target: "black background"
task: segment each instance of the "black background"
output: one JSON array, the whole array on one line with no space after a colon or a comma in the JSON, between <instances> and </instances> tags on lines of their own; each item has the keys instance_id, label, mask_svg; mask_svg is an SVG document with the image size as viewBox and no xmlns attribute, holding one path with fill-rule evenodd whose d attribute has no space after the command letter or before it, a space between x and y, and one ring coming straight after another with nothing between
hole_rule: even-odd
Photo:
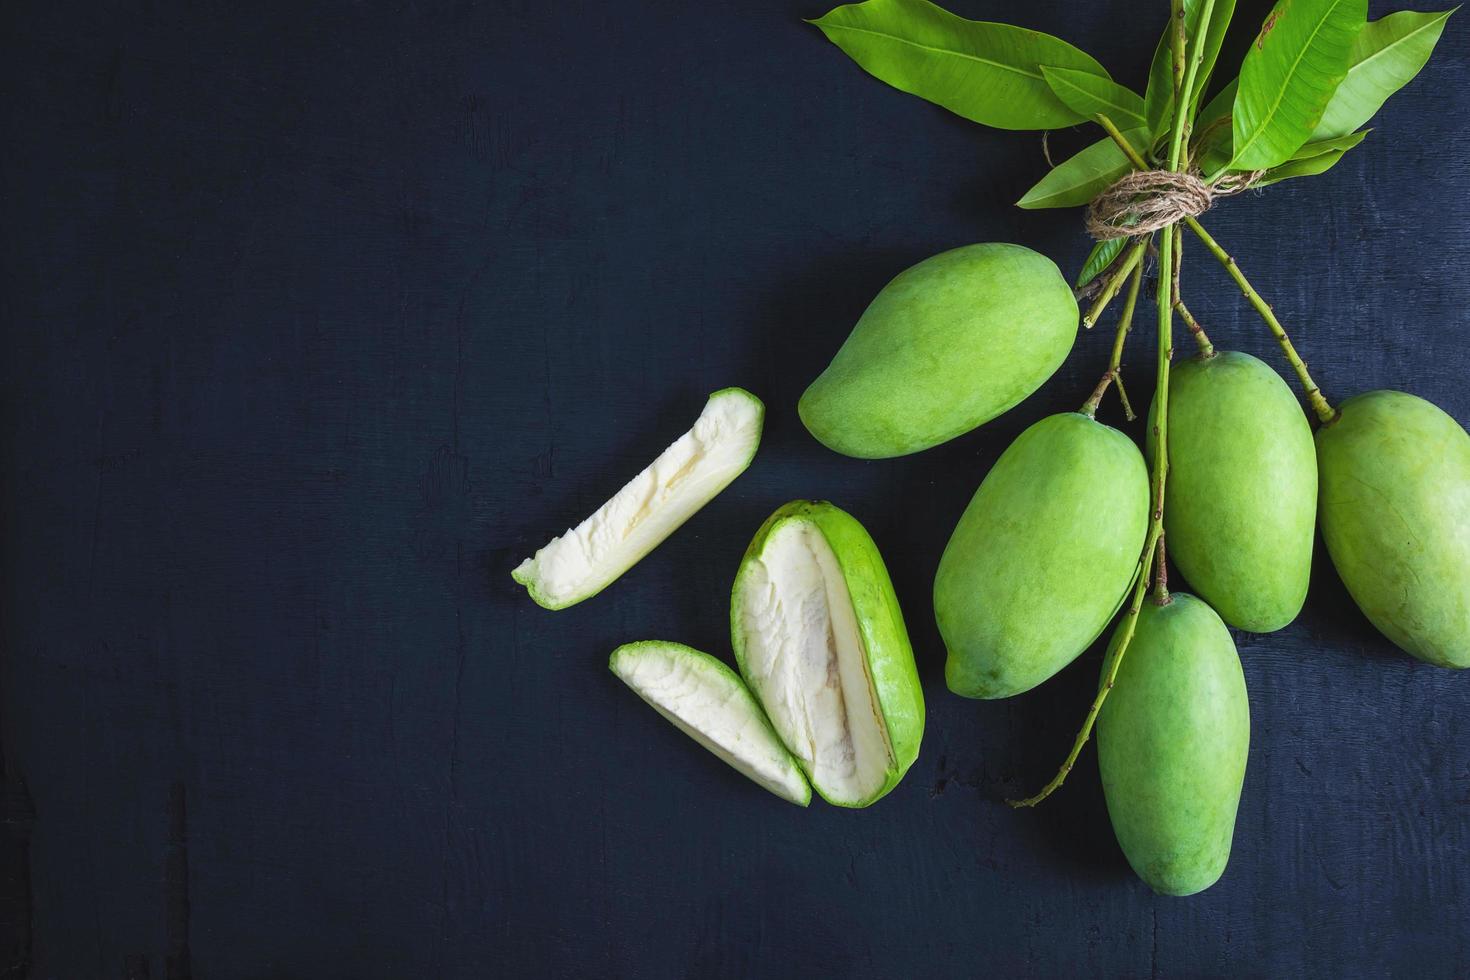
<instances>
[{"instance_id":1,"label":"black background","mask_svg":"<svg viewBox=\"0 0 1470 980\"><path fill-rule=\"evenodd\" d=\"M3 195L3 583L6 962L44 977L782 976L1464 974L1470 955L1470 679L1398 654L1354 609L1321 552L1305 614L1281 634L1237 637L1250 690L1254 736L1231 864L1218 886L1190 900L1156 898L1132 876L1112 839L1090 749L1066 789L1037 812L1013 813L1000 801L1044 782L1066 750L1093 688L1096 649L1039 691L1001 703L968 702L946 692L928 592L941 547L971 492L1010 438L1039 416L1079 404L1104 366L1111 322L1087 335L1045 389L984 429L912 458L866 463L828 453L803 431L793 405L884 281L921 257L971 241L1019 241L1076 270L1087 250L1077 211L1026 213L1010 206L1044 170L1038 136L986 131L872 80L801 20L826 9L806 2L31 3L0 14ZM748 536L775 506L796 496L831 498L863 520L883 549L908 614L930 711L922 754L898 790L868 811L791 807L743 780L661 720L605 670L608 651L627 639L675 638L726 656L728 590ZM1374 120L1375 131L1332 172L1227 202L1208 222L1287 322L1331 398L1386 385L1415 391L1468 421L1470 14L1457 15L1425 72ZM508 578L513 564L597 505L691 422L711 389L746 385L769 405L765 442L749 473L606 593L563 613L536 608ZM1140 91L1164 3L953 0L957 12L1045 29L1081 45ZM1188 241L1185 295L1220 343L1283 365L1263 327L1202 249ZM1245 2L1221 64L1234 65L1267 7ZM1135 335L1124 371L1146 400L1152 330ZM1096 137L1056 133L1055 150Z\"/></svg>"}]
</instances>

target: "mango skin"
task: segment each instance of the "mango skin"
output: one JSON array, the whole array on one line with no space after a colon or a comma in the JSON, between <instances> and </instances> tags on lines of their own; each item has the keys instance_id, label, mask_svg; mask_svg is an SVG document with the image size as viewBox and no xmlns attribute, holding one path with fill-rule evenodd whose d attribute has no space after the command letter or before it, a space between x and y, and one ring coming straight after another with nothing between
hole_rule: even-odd
<instances>
[{"instance_id":1,"label":"mango skin","mask_svg":"<svg viewBox=\"0 0 1470 980\"><path fill-rule=\"evenodd\" d=\"M906 455L946 442L1005 412L1033 392L1056 371L1070 350L1077 334L1080 313L1071 290L1052 260L1018 245L990 243L957 248L926 259L896 276L873 300L826 370L807 388L797 405L801 420L816 439L839 454L868 459Z\"/></svg>"},{"instance_id":2,"label":"mango skin","mask_svg":"<svg viewBox=\"0 0 1470 980\"><path fill-rule=\"evenodd\" d=\"M994 464L963 513L940 560L933 590L936 619L947 649L946 682L952 692L969 697L993 699L1022 693L1044 682L1076 658L1099 635L1120 606L1141 555L1149 517L1149 478L1141 452L1124 434L1077 412L1047 416L1024 431Z\"/></svg>"},{"instance_id":3,"label":"mango skin","mask_svg":"<svg viewBox=\"0 0 1470 980\"><path fill-rule=\"evenodd\" d=\"M1373 624L1401 649L1428 663L1451 668L1470 668L1470 437L1455 419L1424 399L1398 391L1380 390L1358 395L1342 403L1338 420L1319 429L1316 438L1320 479L1319 507L1320 525L1331 559L1354 601Z\"/></svg>"},{"instance_id":4,"label":"mango skin","mask_svg":"<svg viewBox=\"0 0 1470 980\"><path fill-rule=\"evenodd\" d=\"M1311 428L1293 393L1279 375L1261 360L1242 352L1218 352L1212 357L1193 357L1171 371L1168 432L1170 465L1164 520L1168 553L1189 583L1231 626L1257 633L1273 632L1294 621L1305 601L1310 579L1318 487L1316 456Z\"/></svg>"},{"instance_id":5,"label":"mango skin","mask_svg":"<svg viewBox=\"0 0 1470 980\"><path fill-rule=\"evenodd\" d=\"M1174 593L1165 607L1146 599L1111 693L1102 707L1097 724L1099 766L1108 809L1117 840L1134 871L1157 893L1180 896L1198 893L1216 882L1227 866L1248 754L1250 725L1248 697L1239 658L1227 627L1206 602L1184 593ZM1110 666L1121 635L1121 626L1104 662Z\"/></svg>"}]
</instances>

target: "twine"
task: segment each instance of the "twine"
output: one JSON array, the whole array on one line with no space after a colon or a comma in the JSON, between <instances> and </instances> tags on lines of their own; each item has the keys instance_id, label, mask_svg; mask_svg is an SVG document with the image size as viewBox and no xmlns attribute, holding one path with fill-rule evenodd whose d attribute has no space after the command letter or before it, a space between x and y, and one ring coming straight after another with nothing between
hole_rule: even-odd
<instances>
[{"instance_id":1,"label":"twine","mask_svg":"<svg viewBox=\"0 0 1470 980\"><path fill-rule=\"evenodd\" d=\"M1218 198L1237 194L1250 188L1262 176L1263 170L1223 176L1212 184L1204 182L1196 173L1165 170L1133 171L1118 180L1096 197L1089 206L1086 219L1087 232L1096 240L1101 241L1146 234L1165 228L1186 217L1195 217L1207 211Z\"/></svg>"}]
</instances>

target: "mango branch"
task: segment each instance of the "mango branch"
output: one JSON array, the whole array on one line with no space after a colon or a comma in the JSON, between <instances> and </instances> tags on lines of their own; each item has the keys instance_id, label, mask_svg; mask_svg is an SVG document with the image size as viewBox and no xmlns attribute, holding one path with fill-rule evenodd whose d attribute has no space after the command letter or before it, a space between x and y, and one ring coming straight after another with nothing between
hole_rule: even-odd
<instances>
[{"instance_id":1,"label":"mango branch","mask_svg":"<svg viewBox=\"0 0 1470 980\"><path fill-rule=\"evenodd\" d=\"M1314 413L1323 424L1333 421L1337 414L1313 380L1305 364L1295 350L1285 330L1270 307L1253 288L1231 256L1207 232L1195 217L1184 215L1183 220L1233 278L1247 300L1267 324L1299 379ZM1138 152L1105 116L1099 116L1098 120L1108 134L1125 154L1136 169L1147 170L1147 164Z\"/></svg>"},{"instance_id":2,"label":"mango branch","mask_svg":"<svg viewBox=\"0 0 1470 980\"><path fill-rule=\"evenodd\" d=\"M1183 0L1170 0L1171 20L1171 71L1173 95L1178 106L1184 105L1181 97L1184 87L1186 48L1187 43L1186 30L1186 13Z\"/></svg>"},{"instance_id":3,"label":"mango branch","mask_svg":"<svg viewBox=\"0 0 1470 980\"><path fill-rule=\"evenodd\" d=\"M1145 160L1126 138L1108 116L1100 114L1095 118L1108 135L1125 155L1134 168L1144 172L1150 168Z\"/></svg>"},{"instance_id":4,"label":"mango branch","mask_svg":"<svg viewBox=\"0 0 1470 980\"><path fill-rule=\"evenodd\" d=\"M1143 275L1143 263L1139 262L1134 267L1130 280L1129 287L1115 337L1111 355L1109 369L1117 386L1119 398L1128 422L1134 421L1136 417L1128 398L1121 374L1121 359L1126 338L1131 329L1132 322Z\"/></svg>"},{"instance_id":5,"label":"mango branch","mask_svg":"<svg viewBox=\"0 0 1470 980\"><path fill-rule=\"evenodd\" d=\"M1170 286L1165 276L1161 276L1156 291L1159 326L1156 381L1154 437L1159 450L1155 452L1152 479L1152 508L1145 543L1133 575L1131 600L1118 632L1105 677L1096 694L1068 755L1055 775L1036 795L1021 800L1007 799L1008 805L1014 808L1034 807L1060 788L1075 765L1094 728L1102 706L1115 684L1119 668L1133 637L1149 581L1149 570L1155 559L1163 537L1162 521L1168 468L1167 438L1169 369L1172 352L1172 298ZM1174 235L1166 233L1160 240L1160 268L1171 268L1172 262Z\"/></svg>"},{"instance_id":6,"label":"mango branch","mask_svg":"<svg viewBox=\"0 0 1470 980\"><path fill-rule=\"evenodd\" d=\"M1183 244L1182 233L1177 224L1170 230L1175 235L1172 280L1172 304L1175 311L1181 316L1199 348L1202 355L1207 358L1214 356L1215 350L1204 330L1183 302L1180 282L1181 276Z\"/></svg>"},{"instance_id":7,"label":"mango branch","mask_svg":"<svg viewBox=\"0 0 1470 980\"><path fill-rule=\"evenodd\" d=\"M1082 320L1083 326L1089 329L1098 321L1106 308L1116 295L1127 277L1141 261L1146 244L1145 240L1141 240L1125 252L1116 269L1108 279L1102 291L1093 303Z\"/></svg>"},{"instance_id":8,"label":"mango branch","mask_svg":"<svg viewBox=\"0 0 1470 980\"><path fill-rule=\"evenodd\" d=\"M1176 298L1174 308L1184 322L1194 338L1203 357L1208 358L1213 357L1216 352L1214 347L1207 334L1189 310L1182 300Z\"/></svg>"},{"instance_id":9,"label":"mango branch","mask_svg":"<svg viewBox=\"0 0 1470 980\"><path fill-rule=\"evenodd\" d=\"M1167 532L1161 532L1156 548L1156 564L1154 586L1154 603L1159 606L1168 605L1172 600L1169 593L1168 585L1166 547Z\"/></svg>"},{"instance_id":10,"label":"mango branch","mask_svg":"<svg viewBox=\"0 0 1470 980\"><path fill-rule=\"evenodd\" d=\"M1120 654L1125 651L1133 636L1147 586L1147 569L1155 541L1150 539L1130 584L1131 600L1120 627L1116 647L1111 653L1106 676L1098 690L1066 759L1051 780L1036 795L1023 799L1006 799L1007 805L1015 809L1035 807L1060 788L1071 771L1090 737L1103 703L1115 684Z\"/></svg>"},{"instance_id":11,"label":"mango branch","mask_svg":"<svg viewBox=\"0 0 1470 980\"><path fill-rule=\"evenodd\" d=\"M1193 101L1193 87L1204 56L1204 42L1214 5L1215 0L1204 0L1200 11L1198 36L1187 40L1192 42L1192 53L1181 84L1176 84L1176 100L1174 120L1171 133L1169 168L1179 170L1182 152L1192 121L1190 107ZM1182 38L1184 27L1182 0L1179 0L1176 16L1180 20L1176 36ZM1176 41L1176 55L1182 58L1182 41ZM1180 69L1176 64L1176 81Z\"/></svg>"},{"instance_id":12,"label":"mango branch","mask_svg":"<svg viewBox=\"0 0 1470 980\"><path fill-rule=\"evenodd\" d=\"M1284 328L1276 317L1270 305L1265 302L1251 285L1235 261L1194 218L1186 218L1185 222L1227 271L1276 338L1284 354L1299 378L1314 413L1324 425L1334 421L1337 414L1311 377L1306 365L1297 353Z\"/></svg>"},{"instance_id":13,"label":"mango branch","mask_svg":"<svg viewBox=\"0 0 1470 980\"><path fill-rule=\"evenodd\" d=\"M1089 397L1079 409L1079 413L1091 418L1095 418L1096 412L1109 385L1117 377L1111 368L1102 375L1102 377Z\"/></svg>"}]
</instances>

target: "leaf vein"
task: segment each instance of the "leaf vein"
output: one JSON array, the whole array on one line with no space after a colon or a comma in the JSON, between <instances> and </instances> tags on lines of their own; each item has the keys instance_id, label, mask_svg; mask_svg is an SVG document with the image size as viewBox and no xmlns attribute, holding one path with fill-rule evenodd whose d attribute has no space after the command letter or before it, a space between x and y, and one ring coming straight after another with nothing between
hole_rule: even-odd
<instances>
[{"instance_id":1,"label":"leaf vein","mask_svg":"<svg viewBox=\"0 0 1470 980\"><path fill-rule=\"evenodd\" d=\"M1040 72L1033 73L1012 65L960 51L926 44L896 35L870 29L838 24L822 25L830 30L843 30L887 39L900 44L904 44L931 52L950 55L963 59L970 60L1038 80L1044 80Z\"/></svg>"},{"instance_id":2,"label":"leaf vein","mask_svg":"<svg viewBox=\"0 0 1470 980\"><path fill-rule=\"evenodd\" d=\"M1232 162L1239 159L1261 136L1266 128L1275 117L1290 87L1289 80L1294 77L1311 44L1321 32L1323 27L1341 5L1337 3L1326 9L1323 15L1311 32L1305 45L1294 60L1286 75L1288 82L1283 85L1275 100L1265 115L1261 124L1257 126L1250 139L1241 147L1234 152Z\"/></svg>"}]
</instances>

